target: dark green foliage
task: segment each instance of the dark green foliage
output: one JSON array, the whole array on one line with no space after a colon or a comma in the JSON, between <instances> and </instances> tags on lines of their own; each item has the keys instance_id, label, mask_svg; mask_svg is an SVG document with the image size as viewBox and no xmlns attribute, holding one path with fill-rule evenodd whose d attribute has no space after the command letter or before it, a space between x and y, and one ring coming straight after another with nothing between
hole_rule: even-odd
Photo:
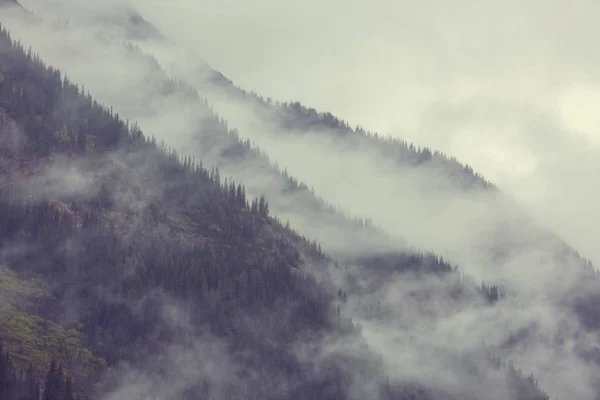
<instances>
[{"instance_id":1,"label":"dark green foliage","mask_svg":"<svg viewBox=\"0 0 600 400\"><path fill-rule=\"evenodd\" d=\"M65 377L62 367L53 360L52 361L42 386L42 381L35 374L32 365L25 371L20 371L15 368L8 353L3 351L1 339L0 341L0 400L38 400L41 398L44 400L83 400L84 396L78 397L73 391L70 377ZM42 397L39 396L43 393Z\"/></svg>"},{"instance_id":2,"label":"dark green foliage","mask_svg":"<svg viewBox=\"0 0 600 400\"><path fill-rule=\"evenodd\" d=\"M494 285L489 286L483 283L481 283L481 285L477 288L482 294L487 301L491 303L498 301L504 297L504 294L500 292L498 286Z\"/></svg>"},{"instance_id":3,"label":"dark green foliage","mask_svg":"<svg viewBox=\"0 0 600 400\"><path fill-rule=\"evenodd\" d=\"M57 365L56 361L52 359L45 381L44 388L44 400L60 399L64 398L65 392L65 387L64 374L61 366Z\"/></svg>"},{"instance_id":4,"label":"dark green foliage","mask_svg":"<svg viewBox=\"0 0 600 400\"><path fill-rule=\"evenodd\" d=\"M506 372L507 386L510 391L511 398L515 400L549 400L549 396L541 390L533 375L526 375L520 370L514 367L513 363L509 363L505 368Z\"/></svg>"},{"instance_id":5,"label":"dark green foliage","mask_svg":"<svg viewBox=\"0 0 600 400\"><path fill-rule=\"evenodd\" d=\"M27 190L40 188L13 180L21 171L9 167L0 192L0 225L3 243L18 243L31 247L31 251L14 255L5 261L23 275L41 275L51 282L56 303L45 305L48 310L76 304L76 319L67 323L81 323L90 349L113 365L124 359L139 360L175 335L178 327L165 324L161 313L162 297L148 296L155 290L190 304L188 312L195 326L206 326L214 335L235 338L236 346L249 347L254 339L243 340L242 331L256 328L243 321L250 315L263 316L265 308L291 310L284 320L276 312L271 314L281 325L272 335L282 345L295 339L298 333L316 331L330 326L331 298L315 281L299 272L300 254L316 263L325 259L318 249L295 234L290 236L278 222L269 218L268 202L263 197L248 205L243 186L221 181L218 170L208 171L171 151L160 148L101 107L54 71L46 68L34 57L27 57L20 46L13 44L3 31L1 104L8 117L24 128L25 139L4 158L9 162L17 158L33 159L64 154L71 160L79 160L79 173L114 169L116 178L99 181L97 195L89 199L77 198L44 199L45 195L26 197ZM51 398L66 391L66 384L59 382L60 368L53 363L47 377L47 394ZM127 190L138 185L139 176L146 183L125 201ZM129 304L141 304L141 312L134 312ZM286 358L283 347L278 358Z\"/></svg>"}]
</instances>

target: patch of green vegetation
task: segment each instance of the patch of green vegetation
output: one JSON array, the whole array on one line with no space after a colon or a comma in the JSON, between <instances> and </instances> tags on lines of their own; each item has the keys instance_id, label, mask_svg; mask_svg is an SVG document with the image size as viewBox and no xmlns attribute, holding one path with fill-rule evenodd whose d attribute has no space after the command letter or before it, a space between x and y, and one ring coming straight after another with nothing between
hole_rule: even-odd
<instances>
[{"instance_id":1,"label":"patch of green vegetation","mask_svg":"<svg viewBox=\"0 0 600 400\"><path fill-rule=\"evenodd\" d=\"M63 124L63 126L62 130L61 130L54 132L54 136L59 142L63 144L67 144L71 142L72 139L67 126L66 124Z\"/></svg>"},{"instance_id":2,"label":"patch of green vegetation","mask_svg":"<svg viewBox=\"0 0 600 400\"><path fill-rule=\"evenodd\" d=\"M11 354L14 362L18 367L25 368L30 362L34 365L47 368L53 356L62 364L68 366L75 364L80 368L87 371L97 371L103 369L106 365L104 360L94 357L90 351L82 346L82 334L78 331L73 329L67 330L55 323L41 317L12 309L0 309L0 318L2 325L0 332L6 347Z\"/></svg>"},{"instance_id":3,"label":"patch of green vegetation","mask_svg":"<svg viewBox=\"0 0 600 400\"><path fill-rule=\"evenodd\" d=\"M175 231L180 232L185 232L186 230L186 226L192 226L192 223L190 221L186 221L182 218L170 215L167 215L167 217L166 221L169 228Z\"/></svg>"},{"instance_id":4,"label":"patch of green vegetation","mask_svg":"<svg viewBox=\"0 0 600 400\"><path fill-rule=\"evenodd\" d=\"M54 357L67 367L76 366L80 373L91 373L105 368L106 364L104 360L96 357L83 345L81 332L74 329L68 330L46 318L26 312L25 308L33 300L51 299L47 286L44 282L35 279L27 280L21 279L18 274L5 267L0 267L0 334L6 350L10 353L14 363L19 368L25 369L30 362L37 368L44 369L49 366L51 358Z\"/></svg>"},{"instance_id":5,"label":"patch of green vegetation","mask_svg":"<svg viewBox=\"0 0 600 400\"><path fill-rule=\"evenodd\" d=\"M9 305L14 307L18 306L27 300L37 299L47 297L50 295L46 284L42 281L34 279L28 280L20 279L17 273L3 266L0 266L0 304L5 306Z\"/></svg>"},{"instance_id":6,"label":"patch of green vegetation","mask_svg":"<svg viewBox=\"0 0 600 400\"><path fill-rule=\"evenodd\" d=\"M218 233L221 234L223 233L223 230L219 225L215 224L211 224L209 229Z\"/></svg>"},{"instance_id":7,"label":"patch of green vegetation","mask_svg":"<svg viewBox=\"0 0 600 400\"><path fill-rule=\"evenodd\" d=\"M85 136L85 151L86 153L90 153L93 152L94 149L96 144L96 137L92 135L86 133Z\"/></svg>"}]
</instances>

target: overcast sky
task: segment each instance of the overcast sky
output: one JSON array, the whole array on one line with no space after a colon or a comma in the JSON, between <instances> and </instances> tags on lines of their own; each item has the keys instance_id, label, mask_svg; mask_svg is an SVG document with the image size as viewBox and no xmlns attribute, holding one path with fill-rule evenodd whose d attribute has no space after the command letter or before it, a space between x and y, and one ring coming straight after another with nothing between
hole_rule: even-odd
<instances>
[{"instance_id":1,"label":"overcast sky","mask_svg":"<svg viewBox=\"0 0 600 400\"><path fill-rule=\"evenodd\" d=\"M463 1L345 0L286 2L271 0L207 0L200 2L189 0L132 0L142 15L185 48L191 64L203 59L244 88L280 100L295 100L324 111L328 110L350 122L385 135L390 134L443 151L467 163L525 203L544 221L588 257L600 264L600 249L595 239L600 233L600 209L596 204L600 183L595 177L600 170L600 111L600 56L596 44L599 33L600 2L584 0L565 1L551 0ZM22 0L25 5L50 8L66 2L62 0L47 1Z\"/></svg>"}]
</instances>

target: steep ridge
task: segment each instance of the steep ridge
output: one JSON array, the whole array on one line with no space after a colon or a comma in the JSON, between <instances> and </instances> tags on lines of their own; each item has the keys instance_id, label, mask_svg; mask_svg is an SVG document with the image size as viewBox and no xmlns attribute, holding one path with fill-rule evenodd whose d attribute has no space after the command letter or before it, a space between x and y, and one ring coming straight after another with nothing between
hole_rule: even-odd
<instances>
[{"instance_id":1,"label":"steep ridge","mask_svg":"<svg viewBox=\"0 0 600 400\"><path fill-rule=\"evenodd\" d=\"M91 99L80 94L77 87L62 79L58 71L45 68L37 59L29 57L2 32L2 58L1 103L8 128L4 131L2 189L2 252L4 263L23 276L38 276L47 282L55 300L46 299L42 314L49 315L52 309L58 309L57 321L83 333L91 348L111 365L122 359L131 360L160 351L159 344L186 329L185 324L172 319L189 315L195 329L184 333L192 336L202 321L207 321L211 332L226 335L237 330L236 346L244 347L240 333L245 321L236 322L243 312L248 316L266 306L275 312L274 302L285 300L288 317L277 315L281 323L289 317L298 331L311 332L297 324L316 317L309 325L320 326L328 320L327 296L319 291L314 281L296 272L301 260L324 261L324 255L268 218L265 199L247 204L242 186L221 184L216 171L209 173L188 159L180 160L176 154L159 149ZM169 303L161 297L169 294L181 300L203 305L197 309L178 311L174 299L170 310L160 310Z\"/></svg>"},{"instance_id":2,"label":"steep ridge","mask_svg":"<svg viewBox=\"0 0 600 400\"><path fill-rule=\"evenodd\" d=\"M151 393L172 397L205 398L212 395L246 398L249 392L265 398L345 398L383 392L385 398L406 398L419 389L385 383L382 366L361 343L360 331L335 311L332 292L299 270L311 263L314 269L332 262L315 246L269 216L269 204L262 198L248 203L243 186L221 183L218 170L207 171L192 159L158 147L135 126L129 126L59 75L58 71L46 68L35 55L27 54L2 31L0 105L3 109L2 186L2 260L23 279L35 276L48 283L54 298L45 301L45 310L36 311L82 334L91 351L114 368L123 360L148 367L143 374L126 374L130 382L118 381L123 375L109 373L97 391L119 396L144 396ZM232 365L216 364L225 375L215 376L197 365L197 356L219 358L224 347ZM324 338L349 342L345 352L322 349ZM429 258L427 263L452 272L439 259ZM317 365L305 359L310 353L320 356ZM80 392L90 387L90 381L78 381ZM420 256L409 256L408 262L422 264ZM63 362L77 371L63 352ZM357 377L370 383L362 388ZM474 394L468 385L461 392ZM182 354L196 354L191 361Z\"/></svg>"}]
</instances>

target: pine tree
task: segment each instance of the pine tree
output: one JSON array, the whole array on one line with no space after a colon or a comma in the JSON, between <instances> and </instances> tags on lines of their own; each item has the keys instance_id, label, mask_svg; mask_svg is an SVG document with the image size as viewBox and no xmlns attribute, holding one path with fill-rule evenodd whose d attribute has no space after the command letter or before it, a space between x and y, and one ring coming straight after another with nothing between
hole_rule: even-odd
<instances>
[{"instance_id":1,"label":"pine tree","mask_svg":"<svg viewBox=\"0 0 600 400\"><path fill-rule=\"evenodd\" d=\"M75 400L73 392L71 377L67 377L65 385L65 389L64 400Z\"/></svg>"},{"instance_id":2,"label":"pine tree","mask_svg":"<svg viewBox=\"0 0 600 400\"><path fill-rule=\"evenodd\" d=\"M61 365L57 363L55 359L52 358L49 370L46 377L44 388L44 400L63 400L64 394L64 385L63 370Z\"/></svg>"}]
</instances>

